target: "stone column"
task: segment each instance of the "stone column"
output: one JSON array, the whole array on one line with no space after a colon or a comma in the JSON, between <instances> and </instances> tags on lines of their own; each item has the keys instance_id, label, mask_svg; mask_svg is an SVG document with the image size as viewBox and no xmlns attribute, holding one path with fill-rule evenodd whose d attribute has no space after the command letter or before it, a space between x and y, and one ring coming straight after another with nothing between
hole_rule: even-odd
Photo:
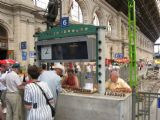
<instances>
[{"instance_id":1,"label":"stone column","mask_svg":"<svg viewBox=\"0 0 160 120\"><path fill-rule=\"evenodd\" d=\"M121 30L122 22L120 14L119 14L117 18L117 37L119 38L123 37L121 35Z\"/></svg>"},{"instance_id":2,"label":"stone column","mask_svg":"<svg viewBox=\"0 0 160 120\"><path fill-rule=\"evenodd\" d=\"M33 35L35 32L34 23L31 23L27 26L29 26L29 32L30 30L28 38L29 39L28 44L28 62L27 60L28 64L33 64L34 62L34 58L31 58L29 55L29 54L31 51L35 51L34 50L35 43Z\"/></svg>"},{"instance_id":3,"label":"stone column","mask_svg":"<svg viewBox=\"0 0 160 120\"><path fill-rule=\"evenodd\" d=\"M14 48L15 54L15 58L17 61L21 61L20 46L21 32L20 17L20 11L16 10L15 14L14 12L13 24L14 28L13 26L14 31L13 29L14 33L14 40L15 44Z\"/></svg>"}]
</instances>

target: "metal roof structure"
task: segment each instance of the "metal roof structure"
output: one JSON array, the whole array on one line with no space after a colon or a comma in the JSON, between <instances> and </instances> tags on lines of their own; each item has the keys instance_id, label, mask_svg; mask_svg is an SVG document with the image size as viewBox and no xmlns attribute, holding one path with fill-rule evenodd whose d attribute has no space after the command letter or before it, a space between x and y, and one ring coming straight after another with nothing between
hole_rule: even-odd
<instances>
[{"instance_id":1,"label":"metal roof structure","mask_svg":"<svg viewBox=\"0 0 160 120\"><path fill-rule=\"evenodd\" d=\"M153 42L155 42L160 36L160 14L157 2L157 0L135 0L136 4L136 11L137 21L137 25L144 34ZM118 11L122 11L127 17L128 15L128 0L104 0L112 6Z\"/></svg>"}]
</instances>

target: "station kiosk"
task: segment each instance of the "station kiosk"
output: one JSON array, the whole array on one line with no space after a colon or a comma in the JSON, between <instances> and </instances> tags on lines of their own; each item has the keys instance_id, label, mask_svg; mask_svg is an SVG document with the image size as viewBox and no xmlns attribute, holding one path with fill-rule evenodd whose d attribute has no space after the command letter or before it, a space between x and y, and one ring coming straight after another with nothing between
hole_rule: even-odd
<instances>
[{"instance_id":1,"label":"station kiosk","mask_svg":"<svg viewBox=\"0 0 160 120\"><path fill-rule=\"evenodd\" d=\"M69 62L96 62L96 75L97 93L95 89L91 90L86 90L82 88L74 90L66 90L66 92L59 95L56 107L56 111L55 120L131 120L132 106L132 95L128 93L119 93L121 94L116 93L106 92L105 87L105 56L105 43L106 45L105 38L105 27L89 25L77 24L75 25L71 25L67 27L63 28L59 27L54 27L44 32L37 34L36 49L37 60L37 64L45 63L62 62L62 63Z\"/></svg>"}]
</instances>

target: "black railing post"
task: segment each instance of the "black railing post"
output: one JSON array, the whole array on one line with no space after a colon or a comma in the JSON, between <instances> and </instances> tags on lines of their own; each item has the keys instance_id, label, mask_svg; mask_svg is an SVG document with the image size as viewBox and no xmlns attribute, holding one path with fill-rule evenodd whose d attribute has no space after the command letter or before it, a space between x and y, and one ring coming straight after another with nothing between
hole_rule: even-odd
<instances>
[{"instance_id":1,"label":"black railing post","mask_svg":"<svg viewBox=\"0 0 160 120\"><path fill-rule=\"evenodd\" d=\"M148 101L148 120L150 120L150 105L151 107L150 100L150 93L149 95L148 98L149 96Z\"/></svg>"},{"instance_id":2,"label":"black railing post","mask_svg":"<svg viewBox=\"0 0 160 120\"><path fill-rule=\"evenodd\" d=\"M136 111L136 90L134 86L132 89L132 120L135 120L135 117L136 113L135 115Z\"/></svg>"}]
</instances>

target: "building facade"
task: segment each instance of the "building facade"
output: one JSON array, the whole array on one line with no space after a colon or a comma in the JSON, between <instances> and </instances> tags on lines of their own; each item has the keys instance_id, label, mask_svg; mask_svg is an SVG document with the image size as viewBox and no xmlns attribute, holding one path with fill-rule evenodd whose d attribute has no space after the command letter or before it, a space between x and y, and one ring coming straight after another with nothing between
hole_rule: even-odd
<instances>
[{"instance_id":1,"label":"building facade","mask_svg":"<svg viewBox=\"0 0 160 120\"><path fill-rule=\"evenodd\" d=\"M34 40L33 35L38 28L40 28L45 29L45 25L42 25L43 18L39 15L38 16L36 11L39 9L35 7L32 0L0 0L0 59L10 58L13 59L17 60L19 62L24 65L32 64L34 61Z\"/></svg>"},{"instance_id":2,"label":"building facade","mask_svg":"<svg viewBox=\"0 0 160 120\"><path fill-rule=\"evenodd\" d=\"M42 15L45 13L38 12L39 8L35 6L34 1L30 0L0 0L0 59L9 58L15 59L19 62L24 65L33 64L34 62L34 54L33 56L34 48L34 44L35 40L33 36L37 30L46 30L46 25L41 23L45 21ZM119 53L123 53L124 57L128 57L128 21L127 17L123 13L116 10L104 0L64 0L62 3L62 9L63 7L62 14L64 16L69 16L72 23L79 23L99 25L106 26L106 45L105 49L106 53L106 59L115 59L115 54ZM149 60L153 60L153 53L154 43L150 40L142 33L137 26L137 60L142 59Z\"/></svg>"},{"instance_id":3,"label":"building facade","mask_svg":"<svg viewBox=\"0 0 160 120\"><path fill-rule=\"evenodd\" d=\"M128 18L123 13L116 10L109 4L104 0L68 0L69 4L68 2L69 5L71 1L77 2L82 12L83 23L86 24L91 24L103 26L106 26L106 58L110 59L114 59L116 54L119 53L121 53L125 56L123 57L128 57L129 53L128 46L129 39L128 38ZM137 28L137 60L141 59L148 60L152 60L153 58L154 47L154 43L150 40L142 33L138 27ZM67 11L69 11L70 7L64 6L65 8L63 15L65 16L69 15L74 22L75 18L73 20L72 17L72 12L68 14ZM71 9L73 8L74 7L73 5Z\"/></svg>"}]
</instances>

